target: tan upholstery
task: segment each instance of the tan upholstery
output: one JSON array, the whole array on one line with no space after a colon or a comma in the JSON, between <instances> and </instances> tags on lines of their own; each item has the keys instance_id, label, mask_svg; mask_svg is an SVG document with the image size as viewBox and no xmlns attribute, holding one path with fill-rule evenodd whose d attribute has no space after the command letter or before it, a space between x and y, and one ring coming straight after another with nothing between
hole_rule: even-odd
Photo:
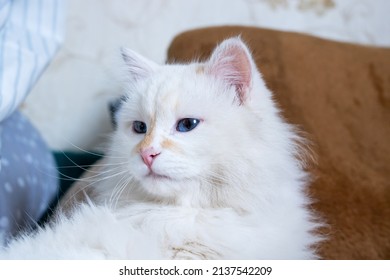
<instances>
[{"instance_id":1,"label":"tan upholstery","mask_svg":"<svg viewBox=\"0 0 390 280\"><path fill-rule=\"evenodd\" d=\"M329 238L319 248L320 255L326 259L390 259L390 49L369 47L330 41L300 34L245 27L217 27L190 31L176 37L169 49L168 60L178 62L207 57L217 43L228 37L240 35L249 45L252 50L258 66L282 110L284 116L289 122L297 125L307 132L314 145L319 165L311 170L316 178L311 187L310 192L315 202L313 206L325 219L330 226L322 230Z\"/></svg>"}]
</instances>

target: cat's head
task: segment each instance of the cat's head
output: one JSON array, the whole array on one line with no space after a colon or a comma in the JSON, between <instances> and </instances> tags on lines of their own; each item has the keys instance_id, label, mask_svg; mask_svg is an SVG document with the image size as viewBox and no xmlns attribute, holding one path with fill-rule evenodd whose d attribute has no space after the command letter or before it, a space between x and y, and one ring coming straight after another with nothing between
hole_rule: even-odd
<instances>
[{"instance_id":1,"label":"cat's head","mask_svg":"<svg viewBox=\"0 0 390 280\"><path fill-rule=\"evenodd\" d=\"M264 123L266 111L275 111L268 91L263 82L247 47L239 38L231 38L221 43L213 52L209 60L202 63L159 65L129 50L123 50L123 56L126 63L128 79L128 88L126 98L117 115L117 128L112 142L110 156L123 166L125 183L127 176L134 178L142 191L155 197L179 199L183 197L208 196L213 190L209 188L223 188L227 181L240 180L239 176L252 176L248 166L256 166L256 157L260 156L258 152L258 145L261 141L262 130L271 124Z\"/></svg>"}]
</instances>

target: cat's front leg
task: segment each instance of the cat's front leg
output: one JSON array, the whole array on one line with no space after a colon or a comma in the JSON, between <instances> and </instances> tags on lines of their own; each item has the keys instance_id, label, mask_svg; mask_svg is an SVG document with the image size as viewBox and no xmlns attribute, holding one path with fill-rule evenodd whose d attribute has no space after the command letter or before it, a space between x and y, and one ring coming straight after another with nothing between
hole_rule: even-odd
<instances>
[{"instance_id":1,"label":"cat's front leg","mask_svg":"<svg viewBox=\"0 0 390 280\"><path fill-rule=\"evenodd\" d=\"M184 245L175 246L171 247L170 252L171 250L171 259L192 260L196 259L199 260L221 259L223 258L222 254L215 250L199 242L195 241L190 241L183 244Z\"/></svg>"}]
</instances>

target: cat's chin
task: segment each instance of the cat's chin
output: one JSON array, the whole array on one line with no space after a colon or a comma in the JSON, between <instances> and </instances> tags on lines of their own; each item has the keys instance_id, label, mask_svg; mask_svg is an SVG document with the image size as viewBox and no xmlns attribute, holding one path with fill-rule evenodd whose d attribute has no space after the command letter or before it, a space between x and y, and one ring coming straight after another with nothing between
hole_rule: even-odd
<instances>
[{"instance_id":1,"label":"cat's chin","mask_svg":"<svg viewBox=\"0 0 390 280\"><path fill-rule=\"evenodd\" d=\"M156 198L165 199L176 199L177 194L184 185L186 185L184 181L180 179L171 177L171 176L159 174L155 172L149 172L143 176L139 179L139 183L140 187L150 195Z\"/></svg>"},{"instance_id":2,"label":"cat's chin","mask_svg":"<svg viewBox=\"0 0 390 280\"><path fill-rule=\"evenodd\" d=\"M159 181L160 180L173 180L172 178L166 175L162 175L157 173L153 171L150 171L149 173L145 175L145 178L151 180Z\"/></svg>"}]
</instances>

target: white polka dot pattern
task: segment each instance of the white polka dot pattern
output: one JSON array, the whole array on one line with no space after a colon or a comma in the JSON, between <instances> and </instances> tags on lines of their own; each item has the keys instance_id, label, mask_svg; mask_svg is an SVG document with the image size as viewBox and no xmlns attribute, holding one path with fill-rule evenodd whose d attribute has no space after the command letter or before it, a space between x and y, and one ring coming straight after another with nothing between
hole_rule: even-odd
<instances>
[{"instance_id":1,"label":"white polka dot pattern","mask_svg":"<svg viewBox=\"0 0 390 280\"><path fill-rule=\"evenodd\" d=\"M10 183L8 182L7 181L4 185L5 190L9 193L13 192L12 191L12 187Z\"/></svg>"},{"instance_id":2,"label":"white polka dot pattern","mask_svg":"<svg viewBox=\"0 0 390 280\"><path fill-rule=\"evenodd\" d=\"M45 144L30 123L19 113L16 112L0 123L0 141L2 144L0 148L1 162L2 168L0 174L0 232L6 233L6 235L15 234L24 227L33 224L33 219L38 220L46 210L49 204L56 194L58 186L57 175L54 160L52 155Z\"/></svg>"},{"instance_id":3,"label":"white polka dot pattern","mask_svg":"<svg viewBox=\"0 0 390 280\"><path fill-rule=\"evenodd\" d=\"M6 217L4 216L0 218L0 228L4 228L3 229L8 227L9 225L9 219Z\"/></svg>"}]
</instances>

